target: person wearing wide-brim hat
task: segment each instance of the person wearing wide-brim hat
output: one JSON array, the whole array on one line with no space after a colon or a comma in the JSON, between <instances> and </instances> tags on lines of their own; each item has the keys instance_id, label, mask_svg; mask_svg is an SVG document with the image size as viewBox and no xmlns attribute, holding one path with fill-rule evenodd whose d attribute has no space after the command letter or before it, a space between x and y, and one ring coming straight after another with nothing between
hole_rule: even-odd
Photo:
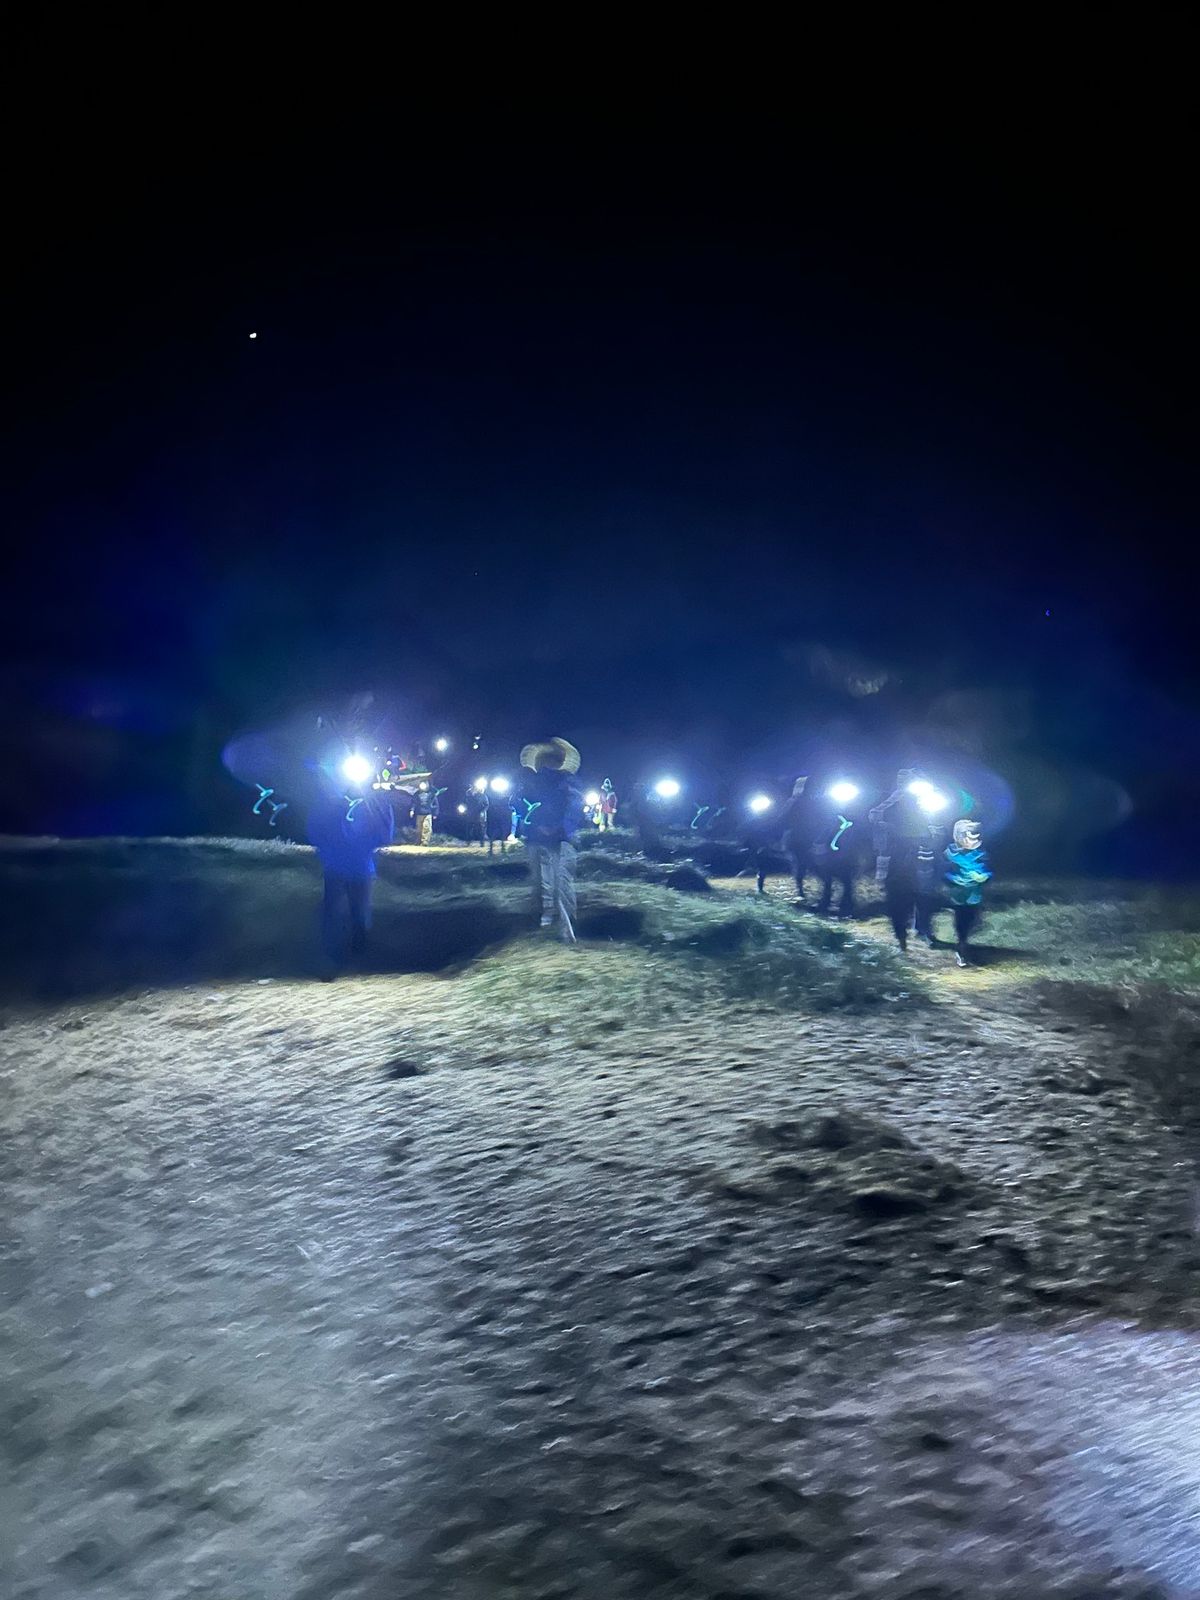
<instances>
[{"instance_id":1,"label":"person wearing wide-brim hat","mask_svg":"<svg viewBox=\"0 0 1200 1600\"><path fill-rule=\"evenodd\" d=\"M528 813L521 833L530 857L535 906L542 928L556 927L564 942L575 943L574 925L576 910L575 869L576 859L575 840L584 821L583 793L573 779L581 763L579 751L565 739L556 738L527 745L521 752L521 766L528 774L522 782L522 796Z\"/></svg>"},{"instance_id":2,"label":"person wearing wide-brim hat","mask_svg":"<svg viewBox=\"0 0 1200 1600\"><path fill-rule=\"evenodd\" d=\"M580 751L563 738L554 738L528 744L521 750L520 765L535 772L544 769L559 770L572 775L578 773L581 763Z\"/></svg>"}]
</instances>

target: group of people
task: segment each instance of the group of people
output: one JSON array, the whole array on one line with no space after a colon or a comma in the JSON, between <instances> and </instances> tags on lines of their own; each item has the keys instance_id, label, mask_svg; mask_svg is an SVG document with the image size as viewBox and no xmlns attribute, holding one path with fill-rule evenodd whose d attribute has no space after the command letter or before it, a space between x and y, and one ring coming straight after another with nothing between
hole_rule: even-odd
<instances>
[{"instance_id":1,"label":"group of people","mask_svg":"<svg viewBox=\"0 0 1200 1600\"><path fill-rule=\"evenodd\" d=\"M362 956L370 927L376 851L394 842L396 821L393 798L372 791L365 783L347 791L332 787L308 811L308 837L322 863L324 882L321 927L329 977L350 959ZM517 802L523 811L522 838L531 869L534 897L541 927L555 930L565 942L576 942L575 841L590 811L575 778L580 766L579 752L565 740L553 739L526 746L521 753L522 780ZM504 848L513 830L513 796L476 790L482 841ZM429 844L440 792L422 780L413 792L413 814L418 844Z\"/></svg>"},{"instance_id":2,"label":"group of people","mask_svg":"<svg viewBox=\"0 0 1200 1600\"><path fill-rule=\"evenodd\" d=\"M836 912L845 919L855 914L855 880L864 867L868 834L889 920L902 952L914 935L936 946L932 917L945 905L953 912L957 964L968 965L970 938L979 916L985 886L992 875L977 822L963 817L949 830L921 801L931 788L914 770L903 769L891 793L862 818L851 815L852 805L837 785L819 794L804 776L797 779L786 802L752 822L749 838L760 893L782 850L795 880L797 904L806 905L808 875L820 880L817 913ZM616 798L608 779L596 799L583 793L577 781L580 753L564 739L556 738L527 745L521 752L521 780L513 789L477 788L472 792L474 838L489 849L505 849L518 814L540 924L571 944L576 939L576 841L582 827L616 815ZM326 953L333 967L363 950L369 926L375 852L395 839L393 802L365 790L331 794L309 812L309 838L321 857L325 878L322 926ZM423 780L414 791L413 812L418 844L429 844L440 792Z\"/></svg>"},{"instance_id":3,"label":"group of people","mask_svg":"<svg viewBox=\"0 0 1200 1600\"><path fill-rule=\"evenodd\" d=\"M502 855L519 827L518 815L514 808L511 791L496 792L481 780L468 793L465 801L468 843L485 847L490 856L498 849Z\"/></svg>"},{"instance_id":4,"label":"group of people","mask_svg":"<svg viewBox=\"0 0 1200 1600\"><path fill-rule=\"evenodd\" d=\"M867 812L876 883L883 890L886 912L900 949L905 952L912 935L936 947L933 916L946 905L953 913L957 965L969 965L969 941L980 914L985 886L992 875L977 821L961 817L950 829L921 805L921 792L930 788L913 768L900 770L894 791ZM807 876L817 876L821 887L815 911L830 914L838 891L837 913L845 919L855 915L855 881L864 866L865 840L860 820L847 815L849 804L837 801L836 790L820 796L810 788L808 777L799 777L783 807L751 825L750 836L760 893L781 847L795 879L797 905L807 905Z\"/></svg>"}]
</instances>

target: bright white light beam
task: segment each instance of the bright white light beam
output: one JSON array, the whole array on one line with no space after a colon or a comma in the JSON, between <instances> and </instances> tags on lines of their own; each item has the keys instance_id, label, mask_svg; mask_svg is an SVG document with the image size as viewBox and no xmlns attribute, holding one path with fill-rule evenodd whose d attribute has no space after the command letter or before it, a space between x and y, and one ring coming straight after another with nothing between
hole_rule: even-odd
<instances>
[{"instance_id":1,"label":"bright white light beam","mask_svg":"<svg viewBox=\"0 0 1200 1600\"><path fill-rule=\"evenodd\" d=\"M351 754L343 761L341 769L343 777L351 784L361 784L367 782L373 775L373 767L371 762L364 756L360 754Z\"/></svg>"},{"instance_id":2,"label":"bright white light beam","mask_svg":"<svg viewBox=\"0 0 1200 1600\"><path fill-rule=\"evenodd\" d=\"M833 784L828 791L828 797L839 805L847 805L857 798L860 792L858 786L848 781L843 780Z\"/></svg>"},{"instance_id":3,"label":"bright white light beam","mask_svg":"<svg viewBox=\"0 0 1200 1600\"><path fill-rule=\"evenodd\" d=\"M751 797L748 802L748 809L756 815L760 815L771 809L774 802L769 796L759 793Z\"/></svg>"},{"instance_id":4,"label":"bright white light beam","mask_svg":"<svg viewBox=\"0 0 1200 1600\"><path fill-rule=\"evenodd\" d=\"M659 798L668 800L676 798L681 792L681 784L673 778L663 778L654 785L654 792Z\"/></svg>"}]
</instances>

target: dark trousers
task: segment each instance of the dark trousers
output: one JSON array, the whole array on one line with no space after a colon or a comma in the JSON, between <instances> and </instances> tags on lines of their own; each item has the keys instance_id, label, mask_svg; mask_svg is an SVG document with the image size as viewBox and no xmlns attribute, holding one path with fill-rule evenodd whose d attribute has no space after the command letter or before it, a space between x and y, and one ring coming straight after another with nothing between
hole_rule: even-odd
<instances>
[{"instance_id":1,"label":"dark trousers","mask_svg":"<svg viewBox=\"0 0 1200 1600\"><path fill-rule=\"evenodd\" d=\"M324 881L324 897L322 911L322 941L327 957L337 965L344 961L348 947L350 955L362 955L371 923L372 878L352 879L326 873Z\"/></svg>"},{"instance_id":2,"label":"dark trousers","mask_svg":"<svg viewBox=\"0 0 1200 1600\"><path fill-rule=\"evenodd\" d=\"M783 845L795 883L797 898L802 900L805 895L805 875L809 869L811 851L809 847L798 843L795 835L784 835Z\"/></svg>"},{"instance_id":3,"label":"dark trousers","mask_svg":"<svg viewBox=\"0 0 1200 1600\"><path fill-rule=\"evenodd\" d=\"M854 877L853 868L849 862L823 863L819 870L822 890L817 909L823 914L831 909L834 883L841 884L839 911L843 917L852 916L854 911Z\"/></svg>"},{"instance_id":4,"label":"dark trousers","mask_svg":"<svg viewBox=\"0 0 1200 1600\"><path fill-rule=\"evenodd\" d=\"M953 912L956 940L960 953L966 950L971 934L978 921L980 910L979 905L954 905Z\"/></svg>"},{"instance_id":5,"label":"dark trousers","mask_svg":"<svg viewBox=\"0 0 1200 1600\"><path fill-rule=\"evenodd\" d=\"M917 901L917 888L915 871L905 869L892 859L885 886L885 905L887 914L898 942L902 949L906 948L909 930L912 924Z\"/></svg>"}]
</instances>

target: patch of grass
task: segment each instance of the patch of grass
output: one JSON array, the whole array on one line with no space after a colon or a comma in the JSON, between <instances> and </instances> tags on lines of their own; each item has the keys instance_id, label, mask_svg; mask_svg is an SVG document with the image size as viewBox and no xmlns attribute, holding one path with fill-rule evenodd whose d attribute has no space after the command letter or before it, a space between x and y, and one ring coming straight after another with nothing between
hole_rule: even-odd
<instances>
[{"instance_id":1,"label":"patch of grass","mask_svg":"<svg viewBox=\"0 0 1200 1600\"><path fill-rule=\"evenodd\" d=\"M871 939L857 939L847 929L800 917L779 904L717 894L709 896L684 895L649 884L615 880L592 889L583 924L600 910L625 914L629 939L671 968L670 988L675 995L743 1002L790 1010L857 1010L924 997L921 982L902 968L894 954Z\"/></svg>"},{"instance_id":2,"label":"patch of grass","mask_svg":"<svg viewBox=\"0 0 1200 1600\"><path fill-rule=\"evenodd\" d=\"M310 975L320 967L318 921L322 892L321 868L312 849L279 841L195 839L0 842L0 893L7 913L0 921L0 994L25 1000L211 980ZM466 860L461 873L454 871L457 852L418 857L414 850L382 861L369 959L379 971L431 971L463 959L519 928L528 902L524 871L514 862L515 877ZM411 862L411 869L392 873L395 859Z\"/></svg>"},{"instance_id":3,"label":"patch of grass","mask_svg":"<svg viewBox=\"0 0 1200 1600\"><path fill-rule=\"evenodd\" d=\"M1108 885L1104 896L1078 894L1064 884L1055 898L1041 896L989 909L979 943L1005 948L1035 973L1103 986L1151 987L1193 995L1200 989L1200 895L1194 891L1136 888Z\"/></svg>"},{"instance_id":4,"label":"patch of grass","mask_svg":"<svg viewBox=\"0 0 1200 1600\"><path fill-rule=\"evenodd\" d=\"M299 975L314 969L320 869L310 849L273 840L0 841L0 887L8 914L0 924L0 989L15 998L217 978ZM614 1018L644 1007L656 1013L741 1004L789 1010L862 1010L926 997L922 977L894 955L887 938L795 914L780 895L754 896L750 879L709 895L681 894L662 887L663 866L623 852L592 847L580 862L581 952L573 953L562 978L575 1004L608 1007L611 986ZM991 985L1059 984L1188 1004L1200 997L1200 892L1090 881L1000 882L988 902L977 942ZM510 940L527 926L528 880L523 851L493 857L460 848L383 852L371 959L377 970L435 970L474 959L490 941ZM501 968L534 959L520 942L500 955ZM553 995L559 969L536 955ZM483 982L499 982L499 969L485 959ZM985 982L979 969L963 981Z\"/></svg>"}]
</instances>

